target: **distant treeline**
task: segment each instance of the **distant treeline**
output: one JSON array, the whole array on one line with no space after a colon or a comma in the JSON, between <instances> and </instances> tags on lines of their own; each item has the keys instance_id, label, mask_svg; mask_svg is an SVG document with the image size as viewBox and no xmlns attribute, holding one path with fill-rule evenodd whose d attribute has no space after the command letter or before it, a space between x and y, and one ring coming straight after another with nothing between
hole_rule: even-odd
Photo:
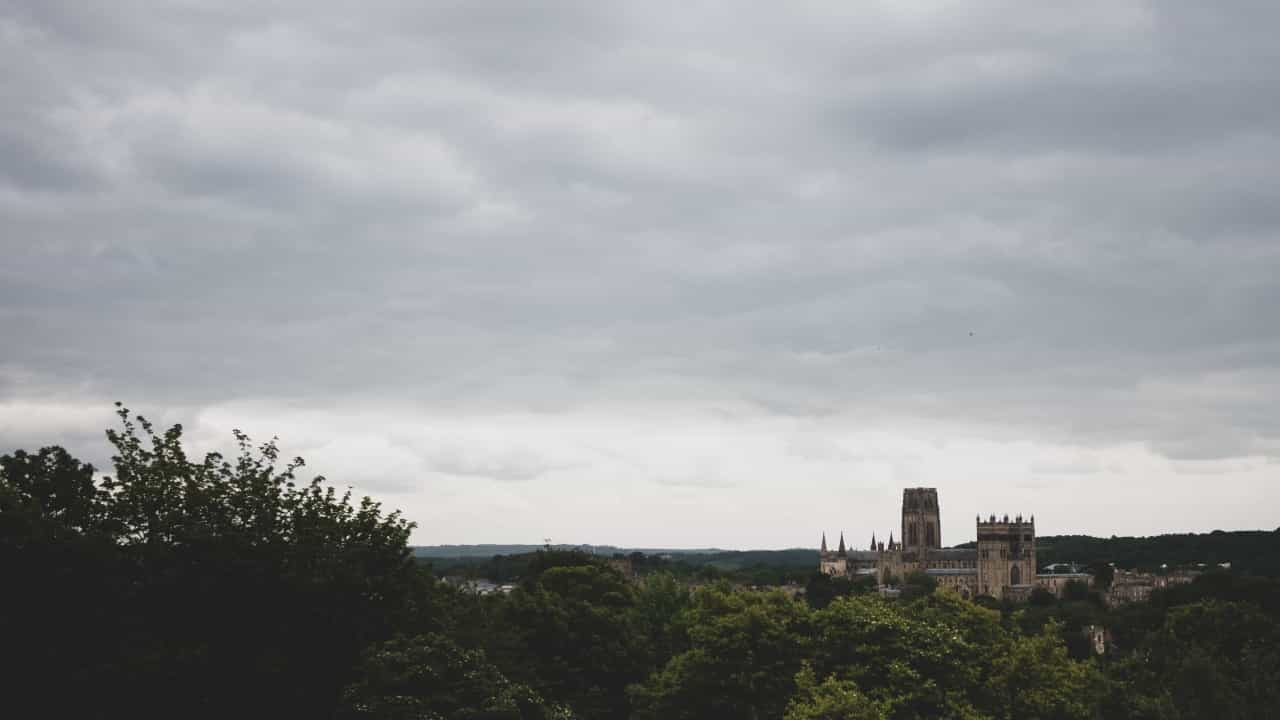
<instances>
[{"instance_id":1,"label":"distant treeline","mask_svg":"<svg viewBox=\"0 0 1280 720\"><path fill-rule=\"evenodd\" d=\"M769 585L804 584L816 568L818 556L815 550L797 549L770 551L727 551L648 554L640 551L605 553L599 547L593 556L602 559L627 559L637 575L667 573L679 578L704 582L724 580L741 584L764 586ZM429 566L437 575L491 580L500 583L514 582L527 574L530 563L536 559L538 550L484 557L427 557L415 552L419 561Z\"/></svg>"},{"instance_id":2,"label":"distant treeline","mask_svg":"<svg viewBox=\"0 0 1280 720\"><path fill-rule=\"evenodd\" d=\"M1121 537L1101 538L1081 535L1048 536L1037 538L1037 561L1042 566L1054 563L1076 562L1086 567L1104 563L1113 563L1120 568L1134 570L1158 570L1165 564L1171 568L1204 563L1209 566L1229 562L1233 570L1249 574L1280 576L1280 529L1273 531L1216 531L1204 534L1170 534L1147 537ZM959 547L974 547L975 543L967 543Z\"/></svg>"},{"instance_id":3,"label":"distant treeline","mask_svg":"<svg viewBox=\"0 0 1280 720\"><path fill-rule=\"evenodd\" d=\"M633 552L641 552L648 555L671 554L675 555L694 554L713 554L724 552L717 548L695 549L635 548L624 548L610 545L560 544L545 545L519 544L468 544L417 546L413 548L414 557L455 559L466 558L488 558L497 555L520 555L548 549L560 551L578 551L596 555L611 556L618 553L629 554Z\"/></svg>"},{"instance_id":4,"label":"distant treeline","mask_svg":"<svg viewBox=\"0 0 1280 720\"><path fill-rule=\"evenodd\" d=\"M1219 531L1203 534L1172 534L1147 537L1122 537L1100 538L1082 535L1045 536L1037 539L1037 560L1039 565L1074 562L1085 568L1108 563L1130 570L1159 570L1162 565L1177 567L1204 563L1209 566L1229 562L1234 570L1248 574L1280 576L1280 530L1274 531ZM816 549L728 551L724 550L652 550L634 551L608 546L595 546L593 554L603 557L631 557L636 573L668 572L679 577L732 580L761 586L804 581L819 561ZM530 555L541 548L531 545L462 545L415 548L415 556L429 563L437 574L476 577L505 583L520 578ZM972 542L957 547L973 548Z\"/></svg>"}]
</instances>

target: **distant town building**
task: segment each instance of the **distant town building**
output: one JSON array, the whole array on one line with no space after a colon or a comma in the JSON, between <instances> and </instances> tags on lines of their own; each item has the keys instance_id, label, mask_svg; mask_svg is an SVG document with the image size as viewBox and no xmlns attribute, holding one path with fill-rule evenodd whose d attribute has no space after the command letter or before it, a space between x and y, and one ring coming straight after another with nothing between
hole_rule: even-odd
<instances>
[{"instance_id":1,"label":"distant town building","mask_svg":"<svg viewBox=\"0 0 1280 720\"><path fill-rule=\"evenodd\" d=\"M1056 596L1060 597L1064 595L1067 586L1071 583L1082 583L1087 586L1092 584L1092 574L1075 571L1073 572L1061 572L1039 573L1036 577L1036 584L1051 592Z\"/></svg>"},{"instance_id":2,"label":"distant town building","mask_svg":"<svg viewBox=\"0 0 1280 720\"><path fill-rule=\"evenodd\" d=\"M514 590L515 585L509 583L503 584L495 583L486 579L473 579L450 577L446 577L445 581L461 590L478 595L507 594Z\"/></svg>"},{"instance_id":3,"label":"distant town building","mask_svg":"<svg viewBox=\"0 0 1280 720\"><path fill-rule=\"evenodd\" d=\"M873 533L868 551L846 549L842 532L837 550L829 550L824 532L820 549L819 568L824 574L851 577L873 575L882 588L895 587L908 574L922 572L967 598L984 595L999 599L1026 600L1037 586L1060 596L1069 582L1092 583L1089 573L1063 572L1037 573L1034 516L976 518L977 548L943 549L942 544L940 508L936 488L908 488L903 491L899 543L891 532L887 542L878 541Z\"/></svg>"},{"instance_id":4,"label":"distant town building","mask_svg":"<svg viewBox=\"0 0 1280 720\"><path fill-rule=\"evenodd\" d=\"M1133 572L1116 569L1111 585L1104 597L1106 604L1111 607L1137 602L1146 602L1155 590L1188 583L1201 573L1197 571L1187 570L1177 571L1163 575L1151 573Z\"/></svg>"}]
</instances>

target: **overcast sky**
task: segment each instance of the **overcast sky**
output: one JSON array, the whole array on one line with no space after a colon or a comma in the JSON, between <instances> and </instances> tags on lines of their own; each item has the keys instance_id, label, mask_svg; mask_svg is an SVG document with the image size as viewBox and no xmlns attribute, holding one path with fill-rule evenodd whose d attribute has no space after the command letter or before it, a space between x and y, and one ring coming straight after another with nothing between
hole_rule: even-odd
<instances>
[{"instance_id":1,"label":"overcast sky","mask_svg":"<svg viewBox=\"0 0 1280 720\"><path fill-rule=\"evenodd\" d=\"M975 513L1035 513L1040 533L1141 534L1280 526L1280 4L1270 0L1227 1L643 3L303 2L0 0L0 451L57 443L101 464L114 399L162 422L183 422L198 449L229 448L231 428L280 439L285 453L417 520L416 544L559 541L644 546L814 547L822 530L863 544L894 529L903 486L939 487L945 544L973 539Z\"/></svg>"}]
</instances>

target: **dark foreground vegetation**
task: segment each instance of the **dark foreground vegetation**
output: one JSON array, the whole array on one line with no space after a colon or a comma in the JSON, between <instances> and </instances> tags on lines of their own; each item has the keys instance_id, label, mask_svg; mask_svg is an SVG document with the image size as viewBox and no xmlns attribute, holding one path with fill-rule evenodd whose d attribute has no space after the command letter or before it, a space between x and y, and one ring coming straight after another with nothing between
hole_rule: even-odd
<instances>
[{"instance_id":1,"label":"dark foreground vegetation","mask_svg":"<svg viewBox=\"0 0 1280 720\"><path fill-rule=\"evenodd\" d=\"M160 432L122 409L122 429L110 432L114 469L104 477L56 447L0 457L0 653L6 717L360 718L537 719L566 718L756 719L965 718L1273 718L1280 703L1280 587L1270 578L1219 572L1155 595L1152 602L1107 612L1084 587L1062 601L1041 595L1024 609L966 601L915 578L897 601L882 600L859 585L810 577L807 602L776 592L739 589L724 580L699 585L660 571L632 581L590 554L550 551L529 555L510 594L479 595L452 589L414 559L407 544L411 523L373 503L338 492L321 478L302 480L299 461L281 463L274 443L256 446L238 432L236 456L187 457L179 426ZM1115 641L1107 655L1095 656L1080 629L1101 621Z\"/></svg>"}]
</instances>

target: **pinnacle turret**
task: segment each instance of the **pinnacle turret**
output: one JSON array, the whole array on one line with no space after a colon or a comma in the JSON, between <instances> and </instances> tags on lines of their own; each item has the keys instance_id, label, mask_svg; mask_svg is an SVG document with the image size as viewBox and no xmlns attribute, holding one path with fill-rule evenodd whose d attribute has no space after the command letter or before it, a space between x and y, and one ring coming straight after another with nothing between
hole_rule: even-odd
<instances>
[{"instance_id":1,"label":"pinnacle turret","mask_svg":"<svg viewBox=\"0 0 1280 720\"><path fill-rule=\"evenodd\" d=\"M845 542L843 536L843 532L841 531L839 539L838 551L841 555L846 554L846 547Z\"/></svg>"},{"instance_id":2,"label":"pinnacle turret","mask_svg":"<svg viewBox=\"0 0 1280 720\"><path fill-rule=\"evenodd\" d=\"M821 546L821 553L827 553L828 551L827 541L825 535L825 531L822 535Z\"/></svg>"}]
</instances>

